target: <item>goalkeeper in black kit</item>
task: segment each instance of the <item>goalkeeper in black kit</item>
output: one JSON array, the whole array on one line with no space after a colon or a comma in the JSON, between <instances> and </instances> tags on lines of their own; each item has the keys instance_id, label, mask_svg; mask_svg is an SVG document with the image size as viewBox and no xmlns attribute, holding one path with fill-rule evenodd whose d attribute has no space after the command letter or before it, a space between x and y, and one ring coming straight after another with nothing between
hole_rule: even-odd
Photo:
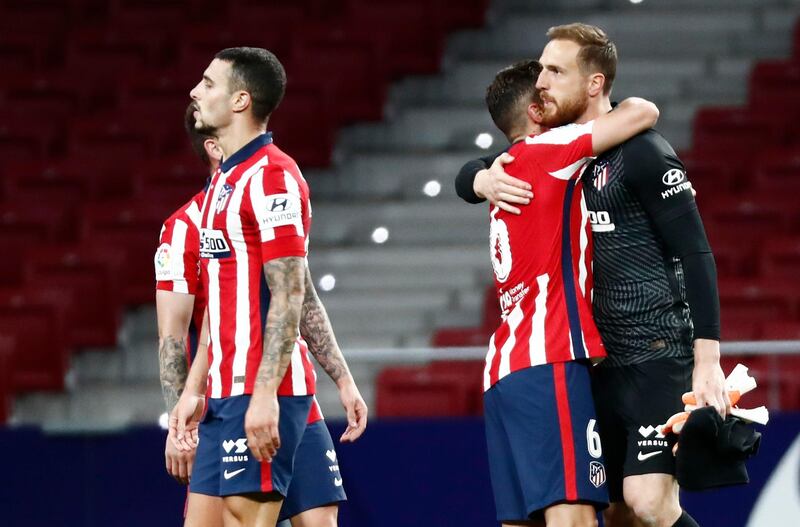
<instances>
[{"instance_id":1,"label":"goalkeeper in black kit","mask_svg":"<svg viewBox=\"0 0 800 527\"><path fill-rule=\"evenodd\" d=\"M612 503L608 519L611 525L631 524L635 518L647 527L694 526L698 525L680 506L672 451L675 437L662 435L660 425L683 409L682 394L693 390L699 406L713 406L724 418L730 408L719 361L720 313L715 264L684 166L667 141L652 129L597 157L582 174L587 221L591 223L594 248L593 315L609 357L595 368L593 386ZM502 166L514 160L506 153L466 163L456 179L456 192L467 202L478 203L488 199L497 206L513 212L534 198L536 190L504 173ZM617 51L601 29L581 23L550 28L550 42L572 41L583 47L575 66L584 75L605 77L607 106L610 110L610 85L615 73ZM536 86L557 105L560 76L569 74L562 65L547 67L548 47L540 60L545 68Z\"/></svg>"}]
</instances>

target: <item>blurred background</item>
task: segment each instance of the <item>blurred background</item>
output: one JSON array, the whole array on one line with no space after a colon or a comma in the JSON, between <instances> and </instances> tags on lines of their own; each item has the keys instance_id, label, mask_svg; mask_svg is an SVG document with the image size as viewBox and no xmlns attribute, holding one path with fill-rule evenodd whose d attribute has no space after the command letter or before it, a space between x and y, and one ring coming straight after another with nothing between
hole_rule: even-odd
<instances>
[{"instance_id":1,"label":"blurred background","mask_svg":"<svg viewBox=\"0 0 800 527\"><path fill-rule=\"evenodd\" d=\"M275 0L0 0L0 241L5 255L0 265L0 525L135 526L180 525L185 493L163 470L162 400L158 378L153 262L161 222L202 187L207 172L191 152L181 124L189 93L218 49L241 45L263 46L275 52L288 70L287 96L269 124L278 145L296 158L310 184L314 209L310 266L342 347L372 413L365 438L340 449L341 468L350 501L340 509L341 526L495 525L481 416L482 356L500 315L490 283L485 207L469 207L455 197L452 179L465 161L506 147L483 105L483 92L499 69L519 59L538 58L549 26L576 21L598 24L618 45L620 61L613 99L635 94L655 101L662 110L658 128L680 153L694 186L718 266L723 320L723 369L744 362L760 382L745 406L767 405L773 413L758 456L750 462L751 485L703 494L684 494L684 504L703 526L800 526L800 39L800 0ZM319 399L334 434L342 430L337 392L320 369Z\"/></svg>"}]
</instances>

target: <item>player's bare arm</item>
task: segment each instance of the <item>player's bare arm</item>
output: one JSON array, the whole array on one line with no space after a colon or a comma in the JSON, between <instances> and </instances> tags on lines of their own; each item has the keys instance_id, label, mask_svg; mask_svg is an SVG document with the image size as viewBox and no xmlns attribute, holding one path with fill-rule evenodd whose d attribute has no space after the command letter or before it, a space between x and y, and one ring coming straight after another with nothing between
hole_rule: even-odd
<instances>
[{"instance_id":1,"label":"player's bare arm","mask_svg":"<svg viewBox=\"0 0 800 527\"><path fill-rule=\"evenodd\" d=\"M184 452L194 451L198 442L198 427L205 405L205 397L209 369L207 349L208 335L208 310L206 309L199 339L197 353L187 376L184 390L170 415L169 427L170 427L169 437L178 450Z\"/></svg>"},{"instance_id":2,"label":"player's bare arm","mask_svg":"<svg viewBox=\"0 0 800 527\"><path fill-rule=\"evenodd\" d=\"M367 423L368 409L357 387L336 339L326 310L316 291L309 269L306 267L305 288L305 295L300 323L300 334L306 340L309 350L330 377L336 384L339 390L341 401L347 413L348 427L341 437L342 442L352 442L359 438L366 428Z\"/></svg>"},{"instance_id":3,"label":"player's bare arm","mask_svg":"<svg viewBox=\"0 0 800 527\"><path fill-rule=\"evenodd\" d=\"M623 101L612 111L597 118L593 124L592 135L593 153L599 154L622 143L640 133L653 127L659 118L659 110L653 103L641 98L631 97Z\"/></svg>"},{"instance_id":4,"label":"player's bare arm","mask_svg":"<svg viewBox=\"0 0 800 527\"><path fill-rule=\"evenodd\" d=\"M156 295L156 302L159 336L159 357L160 379L162 390L167 412L171 412L183 392L189 371L186 356L188 330L191 319L195 296L190 294L177 293L171 291L157 290Z\"/></svg>"},{"instance_id":5,"label":"player's bare arm","mask_svg":"<svg viewBox=\"0 0 800 527\"><path fill-rule=\"evenodd\" d=\"M509 153L504 153L497 157L489 168L478 171L473 182L473 190L478 197L488 199L490 203L497 206L501 209L514 214L520 214L520 209L512 204L528 204L533 197L530 184L507 174L503 167L515 159Z\"/></svg>"},{"instance_id":6,"label":"player's bare arm","mask_svg":"<svg viewBox=\"0 0 800 527\"><path fill-rule=\"evenodd\" d=\"M299 326L305 291L305 276L306 268L305 259L300 257L275 258L264 265L264 271L271 298L265 324L263 354L257 373L253 394L245 418L245 429L250 449L257 460L270 462L280 446L280 439L278 429L279 411L277 391L290 362L292 353L299 335Z\"/></svg>"}]
</instances>

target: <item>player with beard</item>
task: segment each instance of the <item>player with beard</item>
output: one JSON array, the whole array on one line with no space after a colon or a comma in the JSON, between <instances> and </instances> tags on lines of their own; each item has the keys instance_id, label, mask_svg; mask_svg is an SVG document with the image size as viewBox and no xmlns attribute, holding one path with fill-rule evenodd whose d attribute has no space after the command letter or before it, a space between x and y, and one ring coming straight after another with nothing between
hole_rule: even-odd
<instances>
[{"instance_id":1,"label":"player with beard","mask_svg":"<svg viewBox=\"0 0 800 527\"><path fill-rule=\"evenodd\" d=\"M158 318L160 378L168 413L172 411L186 384L189 367L199 351L201 360L205 360L207 335L201 336L202 319L206 306L206 295L200 284L199 269L199 217L205 193L205 188L165 220L160 236L160 244L154 259L157 285L156 304ZM346 499L343 487L335 484L340 479L335 458L331 459L334 448L318 403L314 397L309 414L306 427L295 458L295 471L280 512L281 526L303 527L308 526L331 527L337 525L338 503ZM212 177L223 157L215 136L198 131L194 114L196 108L193 102L186 110L184 124L193 149ZM222 498L193 492L185 511L185 526L216 527L222 525ZM169 474L182 484L189 484L196 450L181 451L176 448L177 418L172 416L165 448L166 469ZM269 305L268 295L261 303ZM327 463L318 463L323 459L329 459Z\"/></svg>"},{"instance_id":2,"label":"player with beard","mask_svg":"<svg viewBox=\"0 0 800 527\"><path fill-rule=\"evenodd\" d=\"M617 112L602 115L592 122L549 129L540 127L543 104L535 84L542 67L530 59L501 71L487 90L486 102L494 122L507 135L515 159L507 170L539 188L538 200L518 216L492 206L490 210L490 252L498 297L503 309L502 322L490 340L484 372L484 402L489 465L498 518L504 525L523 524L570 526L595 526L597 509L607 507L606 479L589 380L590 361L606 356L591 314L592 268L587 216L582 203L579 175L594 156L652 126L659 113L653 104L639 99L624 100Z\"/></svg>"},{"instance_id":3,"label":"player with beard","mask_svg":"<svg viewBox=\"0 0 800 527\"><path fill-rule=\"evenodd\" d=\"M711 405L724 417L729 410L719 358L719 309L715 265L682 163L665 139L651 129L598 157L585 171L583 191L592 227L594 247L594 316L609 357L594 370L593 386L608 473L609 495L617 503L608 517L616 526L636 519L648 527L693 526L697 523L680 508L671 441L661 435L658 426L682 408L681 394L693 390L700 405ZM610 93L616 70L616 49L600 28L583 24L551 27L541 59L544 69L537 82L544 104L544 124L552 126L589 121L611 111ZM533 197L534 187L505 173L502 166L512 158L507 153L466 163L455 182L458 194L467 201L477 203L488 197L498 208L516 215Z\"/></svg>"},{"instance_id":4,"label":"player with beard","mask_svg":"<svg viewBox=\"0 0 800 527\"><path fill-rule=\"evenodd\" d=\"M308 354L313 355L337 385L349 422L341 441L354 441L365 431L368 411L338 346L325 310L315 291L306 260L311 219L308 187L295 162L274 145L265 125L283 97L286 79L282 65L272 53L260 48L229 48L218 53L191 94L195 102L196 130L214 135L225 157L208 185L200 214L201 281L208 294L207 316L209 332L208 353L196 358L174 412L177 422L176 446L185 451L198 447L190 487L190 504L195 495L222 496L223 525L271 526L287 512L281 505L292 505L292 525L331 525L336 516L311 516L306 523L298 513L319 495L305 495L304 502L290 503L290 490L301 480L294 473L314 473L314 485L342 490L335 451L323 421L307 424L314 402L316 376ZM307 435L317 431L327 439L328 449L319 456L307 456L302 445ZM209 400L200 424L206 393ZM325 504L339 501L340 492Z\"/></svg>"}]
</instances>

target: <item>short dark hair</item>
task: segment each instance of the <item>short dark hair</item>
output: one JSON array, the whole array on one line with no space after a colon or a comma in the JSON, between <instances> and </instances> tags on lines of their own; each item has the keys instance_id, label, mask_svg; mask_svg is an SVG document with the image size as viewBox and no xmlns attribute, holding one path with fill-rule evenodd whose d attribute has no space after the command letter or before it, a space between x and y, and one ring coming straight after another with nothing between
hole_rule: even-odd
<instances>
[{"instance_id":1,"label":"short dark hair","mask_svg":"<svg viewBox=\"0 0 800 527\"><path fill-rule=\"evenodd\" d=\"M618 57L615 45L601 28L592 25L581 23L570 24L552 27L548 30L547 35L550 40L566 40L574 42L581 46L577 59L581 71L586 75L597 72L601 73L605 76L604 95L610 94L615 77Z\"/></svg>"},{"instance_id":2,"label":"short dark hair","mask_svg":"<svg viewBox=\"0 0 800 527\"><path fill-rule=\"evenodd\" d=\"M184 126L188 136L192 149L198 156L206 167L210 167L210 161L204 145L205 140L210 139L217 139L214 136L200 132L196 127L196 120L194 116L196 109L194 102L187 107L185 113L184 122Z\"/></svg>"},{"instance_id":3,"label":"short dark hair","mask_svg":"<svg viewBox=\"0 0 800 527\"><path fill-rule=\"evenodd\" d=\"M542 70L541 64L535 60L522 60L498 72L495 78L486 91L486 103L491 116L496 126L510 139L514 134L516 128L525 126L524 121L527 117L520 113L520 106L524 104L526 108L530 103L542 104L539 91L536 87L537 80Z\"/></svg>"},{"instance_id":4,"label":"short dark hair","mask_svg":"<svg viewBox=\"0 0 800 527\"><path fill-rule=\"evenodd\" d=\"M286 73L281 63L274 54L263 48L242 47L224 49L215 55L216 59L231 63L231 73L228 86L231 91L242 90L249 93L252 101L252 113L255 120L260 123L266 120L280 103L284 95L286 84Z\"/></svg>"}]
</instances>

